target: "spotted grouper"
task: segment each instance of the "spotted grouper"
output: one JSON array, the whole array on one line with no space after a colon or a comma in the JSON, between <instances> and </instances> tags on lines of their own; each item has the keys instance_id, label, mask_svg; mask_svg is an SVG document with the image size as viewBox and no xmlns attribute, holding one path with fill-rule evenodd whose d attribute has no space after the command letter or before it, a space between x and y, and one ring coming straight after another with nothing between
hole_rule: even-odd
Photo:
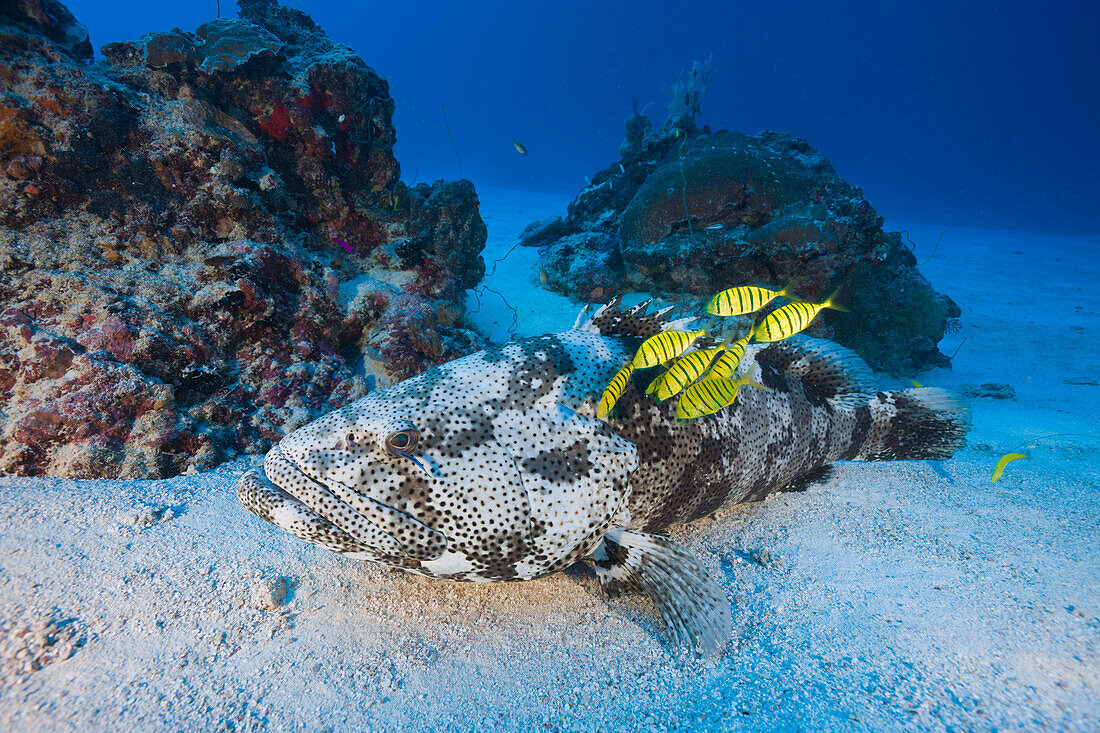
<instances>
[{"instance_id":1,"label":"spotted grouper","mask_svg":"<svg viewBox=\"0 0 1100 733\"><path fill-rule=\"evenodd\" d=\"M948 393L928 388L880 392L867 365L853 353L830 342L802 336L747 349L742 365L756 370L762 388L743 387L733 405L698 420L677 420L675 397L660 404L643 393L657 370L640 370L605 421L594 417L602 389L646 338L686 322L671 320L666 310L648 313L646 304L627 310L616 301L583 318L569 331L505 344L435 367L415 377L370 394L289 434L267 453L262 470L249 470L238 483L238 498L246 508L285 531L338 553L448 580L505 581L539 578L580 561L591 562L605 592L639 591L651 598L675 641L705 654L720 651L730 637L730 605L725 593L695 557L660 532L734 504L759 501L775 492L797 490L825 479L830 463L839 460L947 459L965 442L968 414Z\"/></svg>"}]
</instances>

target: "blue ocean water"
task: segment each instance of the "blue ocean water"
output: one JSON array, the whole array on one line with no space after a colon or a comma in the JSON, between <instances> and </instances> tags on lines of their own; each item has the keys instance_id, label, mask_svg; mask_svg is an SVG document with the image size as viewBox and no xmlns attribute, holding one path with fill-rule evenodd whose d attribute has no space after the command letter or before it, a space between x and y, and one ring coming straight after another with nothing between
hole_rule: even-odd
<instances>
[{"instance_id":1,"label":"blue ocean water","mask_svg":"<svg viewBox=\"0 0 1100 733\"><path fill-rule=\"evenodd\" d=\"M668 88L695 59L712 59L715 74L698 123L749 133L771 128L803 136L833 162L841 176L859 186L886 219L1090 235L1100 230L1098 155L1094 137L1100 126L1100 49L1095 42L1100 6L1090 1L956 3L944 0L916 3L876 0L822 3L787 0L770 3L667 2L597 3L575 0L552 3L477 2L364 3L300 0L288 4L308 12L332 37L355 48L369 65L392 82L398 143L396 151L406 181L466 177L477 184L563 194L563 205L592 173L614 162L633 99L659 124L664 117ZM216 15L235 15L231 0L180 3L74 0L67 5L89 29L94 46L176 26L188 31ZM527 157L514 152L513 137L528 149Z\"/></svg>"},{"instance_id":2,"label":"blue ocean water","mask_svg":"<svg viewBox=\"0 0 1100 733\"><path fill-rule=\"evenodd\" d=\"M540 253L515 243L527 222L560 213L589 177L615 160L634 101L660 127L670 86L697 60L710 59L715 73L698 123L752 134L770 127L803 136L864 192L892 229L906 229L922 274L961 305L964 315L938 345L953 366L882 377L883 390L923 384L970 396L974 420L966 449L948 461L840 463L835 481L798 494L782 494L673 531L733 601L733 642L720 660L687 661L670 653L659 618L634 598L605 603L593 576L574 571L527 582L484 585L418 581L328 552L272 527L241 507L233 488L245 470L261 470L260 455L242 455L213 469L159 480L0 479L0 730L280 730L819 730L1098 729L1100 673L1100 445L1093 428L1100 405L1095 334L1100 325L1100 221L1094 135L1100 121L1097 5L1087 2L951 4L946 2L604 3L361 3L288 0L389 80L396 103L397 156L406 183L466 177L476 184L488 233L486 278L467 293L468 319L496 342L567 329L581 304L540 286ZM175 3L67 0L95 46L236 14L232 0ZM1029 453L993 485L989 472L999 456L1021 447Z\"/></svg>"}]
</instances>

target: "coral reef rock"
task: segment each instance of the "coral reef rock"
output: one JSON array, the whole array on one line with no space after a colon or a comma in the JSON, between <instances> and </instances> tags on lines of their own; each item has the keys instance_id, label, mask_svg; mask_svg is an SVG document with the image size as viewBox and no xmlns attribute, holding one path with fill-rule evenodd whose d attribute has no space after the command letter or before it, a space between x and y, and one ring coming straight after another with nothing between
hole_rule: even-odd
<instances>
[{"instance_id":1,"label":"coral reef rock","mask_svg":"<svg viewBox=\"0 0 1100 733\"><path fill-rule=\"evenodd\" d=\"M961 313L949 298L936 292L916 268L916 261L898 233L883 232L882 221L860 190L839 178L829 161L800 138L769 131L752 137L727 131L685 130L671 123L655 133L647 119L637 114L628 121L620 161L595 175L569 206L566 220L531 223L521 242L541 247L542 280L549 288L586 301L599 301L614 293L629 290L649 291L669 298L701 298L735 285L756 284L778 287L797 279L796 293L804 299L819 302L843 284L842 301L851 313L825 312L811 327L810 334L830 337L856 350L878 369L902 373L949 362L936 348L950 321Z\"/></svg>"},{"instance_id":2,"label":"coral reef rock","mask_svg":"<svg viewBox=\"0 0 1100 733\"><path fill-rule=\"evenodd\" d=\"M408 187L400 182L388 84L348 48L330 40L306 14L269 0L242 0L240 18L212 20L191 33L176 29L102 47L103 60L94 63L86 30L55 0L0 1L0 474L148 478L207 468L238 452L262 452L287 432L364 394L373 378L398 379L484 346L464 320L463 291L481 281L486 232L473 186L466 180Z\"/></svg>"}]
</instances>

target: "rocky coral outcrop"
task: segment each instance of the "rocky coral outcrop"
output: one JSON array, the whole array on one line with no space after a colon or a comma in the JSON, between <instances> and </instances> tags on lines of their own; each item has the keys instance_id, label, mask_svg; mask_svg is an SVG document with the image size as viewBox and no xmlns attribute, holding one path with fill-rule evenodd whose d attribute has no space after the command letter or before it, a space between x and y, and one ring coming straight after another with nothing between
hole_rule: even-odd
<instances>
[{"instance_id":1,"label":"rocky coral outcrop","mask_svg":"<svg viewBox=\"0 0 1100 733\"><path fill-rule=\"evenodd\" d=\"M713 133L671 120L659 132L640 114L628 120L620 160L597 174L569 206L566 219L532 223L521 242L541 248L541 266L547 287L584 300L599 301L624 290L651 291L673 299L706 297L725 288L746 283L778 287L797 279L797 293L806 300L819 301L842 284L850 315L828 311L816 321L810 332L837 340L861 353L874 367L898 373L949 362L936 348L950 320L961 314L950 298L936 292L916 268L916 261L897 233L883 232L882 220L858 188L840 179L827 159L800 138L770 131L751 136L725 131Z\"/></svg>"},{"instance_id":2,"label":"rocky coral outcrop","mask_svg":"<svg viewBox=\"0 0 1100 733\"><path fill-rule=\"evenodd\" d=\"M0 473L92 477L160 477L208 467L234 452L262 452L287 431L366 393L371 375L398 379L483 346L482 338L465 327L462 291L481 281L486 233L473 186L465 180L407 187L400 182L388 84L348 48L330 40L306 14L269 0L242 0L240 18L209 21L192 33L176 29L107 45L95 64L86 30L56 1L14 2L0 3Z\"/></svg>"}]
</instances>

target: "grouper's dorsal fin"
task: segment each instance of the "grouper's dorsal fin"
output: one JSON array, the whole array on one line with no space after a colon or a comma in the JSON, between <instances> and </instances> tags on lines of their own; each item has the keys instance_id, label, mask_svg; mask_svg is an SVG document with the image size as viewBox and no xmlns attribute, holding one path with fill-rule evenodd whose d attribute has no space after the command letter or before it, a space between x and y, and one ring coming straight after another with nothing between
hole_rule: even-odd
<instances>
[{"instance_id":1,"label":"grouper's dorsal fin","mask_svg":"<svg viewBox=\"0 0 1100 733\"><path fill-rule=\"evenodd\" d=\"M670 306L647 313L648 308L653 302L652 298L628 309L622 307L620 295L611 301L598 308L589 316L587 309L582 311L574 328L582 331L608 336L620 336L635 337L644 339L670 329L686 330L697 318L693 316L679 319L672 318L671 314L676 306Z\"/></svg>"},{"instance_id":2,"label":"grouper's dorsal fin","mask_svg":"<svg viewBox=\"0 0 1100 733\"><path fill-rule=\"evenodd\" d=\"M825 398L835 403L861 402L878 391L872 371L858 354L833 342L799 334L781 341L770 343L756 351L754 355L757 362L774 368L814 388Z\"/></svg>"}]
</instances>

